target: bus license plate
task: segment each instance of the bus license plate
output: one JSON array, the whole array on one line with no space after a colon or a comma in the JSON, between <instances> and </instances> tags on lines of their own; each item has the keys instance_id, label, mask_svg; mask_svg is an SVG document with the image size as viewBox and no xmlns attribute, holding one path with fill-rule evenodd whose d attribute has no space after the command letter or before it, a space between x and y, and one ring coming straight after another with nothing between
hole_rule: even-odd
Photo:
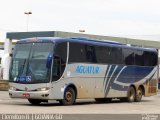
<instances>
[{"instance_id":1,"label":"bus license plate","mask_svg":"<svg viewBox=\"0 0 160 120\"><path fill-rule=\"evenodd\" d=\"M21 95L24 97L27 98L31 97L30 96L30 94L29 93L25 93Z\"/></svg>"}]
</instances>

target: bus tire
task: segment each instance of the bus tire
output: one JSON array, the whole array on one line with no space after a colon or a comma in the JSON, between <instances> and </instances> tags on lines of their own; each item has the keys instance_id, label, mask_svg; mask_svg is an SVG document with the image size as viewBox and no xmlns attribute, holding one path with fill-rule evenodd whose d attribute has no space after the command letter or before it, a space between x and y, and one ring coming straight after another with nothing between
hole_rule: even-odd
<instances>
[{"instance_id":1,"label":"bus tire","mask_svg":"<svg viewBox=\"0 0 160 120\"><path fill-rule=\"evenodd\" d=\"M139 87L136 94L135 100L136 102L140 102L142 100L143 92L142 88L140 87Z\"/></svg>"},{"instance_id":2,"label":"bus tire","mask_svg":"<svg viewBox=\"0 0 160 120\"><path fill-rule=\"evenodd\" d=\"M136 95L134 87L130 87L128 90L127 97L127 101L130 102L134 102L135 100Z\"/></svg>"},{"instance_id":3,"label":"bus tire","mask_svg":"<svg viewBox=\"0 0 160 120\"><path fill-rule=\"evenodd\" d=\"M41 102L41 100L35 99L28 99L29 103L31 103L33 105L39 105Z\"/></svg>"},{"instance_id":4,"label":"bus tire","mask_svg":"<svg viewBox=\"0 0 160 120\"><path fill-rule=\"evenodd\" d=\"M64 95L64 99L63 99L59 101L61 103L59 104L66 105L73 105L74 104L76 99L76 95L74 89L71 87L69 87L65 90Z\"/></svg>"}]
</instances>

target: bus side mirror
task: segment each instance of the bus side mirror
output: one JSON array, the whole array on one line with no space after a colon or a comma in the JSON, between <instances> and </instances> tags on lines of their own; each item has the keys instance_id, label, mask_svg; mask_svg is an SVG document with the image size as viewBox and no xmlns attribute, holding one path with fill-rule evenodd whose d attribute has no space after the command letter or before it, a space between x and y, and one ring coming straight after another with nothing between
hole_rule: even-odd
<instances>
[{"instance_id":1,"label":"bus side mirror","mask_svg":"<svg viewBox=\"0 0 160 120\"><path fill-rule=\"evenodd\" d=\"M51 68L52 61L52 57L53 58L51 53L49 53L47 59L46 67L49 69Z\"/></svg>"}]
</instances>

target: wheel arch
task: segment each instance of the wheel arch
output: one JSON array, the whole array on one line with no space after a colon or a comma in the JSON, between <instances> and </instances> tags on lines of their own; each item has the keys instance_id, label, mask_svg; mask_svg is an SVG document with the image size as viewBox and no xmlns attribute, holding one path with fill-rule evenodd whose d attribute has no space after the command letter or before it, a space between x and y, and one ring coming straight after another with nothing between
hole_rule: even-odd
<instances>
[{"instance_id":1,"label":"wheel arch","mask_svg":"<svg viewBox=\"0 0 160 120\"><path fill-rule=\"evenodd\" d=\"M139 85L138 89L141 88L142 90L142 94L145 95L145 89L144 85Z\"/></svg>"},{"instance_id":2,"label":"wheel arch","mask_svg":"<svg viewBox=\"0 0 160 120\"><path fill-rule=\"evenodd\" d=\"M136 93L136 86L133 84L132 84L127 88L130 89L128 88L133 87Z\"/></svg>"},{"instance_id":3,"label":"wheel arch","mask_svg":"<svg viewBox=\"0 0 160 120\"><path fill-rule=\"evenodd\" d=\"M72 83L68 84L65 86L64 93L67 89L68 88L70 87L73 88L75 92L75 96L77 99L77 90L76 86Z\"/></svg>"}]
</instances>

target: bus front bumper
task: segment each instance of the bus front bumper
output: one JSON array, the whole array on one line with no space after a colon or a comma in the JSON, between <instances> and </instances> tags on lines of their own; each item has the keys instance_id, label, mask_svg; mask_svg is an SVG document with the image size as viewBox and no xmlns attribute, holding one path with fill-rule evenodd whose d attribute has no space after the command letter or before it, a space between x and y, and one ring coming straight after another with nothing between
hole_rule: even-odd
<instances>
[{"instance_id":1,"label":"bus front bumper","mask_svg":"<svg viewBox=\"0 0 160 120\"><path fill-rule=\"evenodd\" d=\"M45 91L19 91L9 90L9 96L12 98L17 98L32 99L42 99L46 100L50 99L49 96L49 90Z\"/></svg>"}]
</instances>

